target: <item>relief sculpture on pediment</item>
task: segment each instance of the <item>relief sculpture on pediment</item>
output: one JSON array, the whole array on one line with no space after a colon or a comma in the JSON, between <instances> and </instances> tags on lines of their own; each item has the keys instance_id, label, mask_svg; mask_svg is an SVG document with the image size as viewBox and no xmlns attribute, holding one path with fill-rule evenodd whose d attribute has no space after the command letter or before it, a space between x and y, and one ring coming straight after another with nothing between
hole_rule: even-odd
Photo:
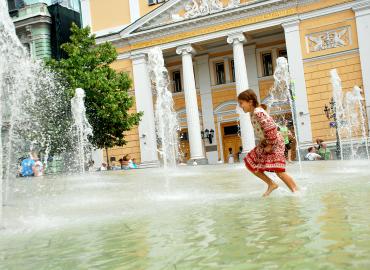
<instances>
[{"instance_id":1,"label":"relief sculpture on pediment","mask_svg":"<svg viewBox=\"0 0 370 270\"><path fill-rule=\"evenodd\" d=\"M178 21L186 19L189 19L214 13L222 11L226 9L238 7L240 4L240 0L230 0L228 4L229 5L224 6L220 0L190 0L192 1L186 3L184 7L185 12L183 16L179 14L172 14L172 20L174 21Z\"/></svg>"},{"instance_id":2,"label":"relief sculpture on pediment","mask_svg":"<svg viewBox=\"0 0 370 270\"><path fill-rule=\"evenodd\" d=\"M307 51L308 53L313 52L317 52L330 49L348 46L352 44L351 35L351 31L350 26L347 26L336 29L306 35L306 39Z\"/></svg>"}]
</instances>

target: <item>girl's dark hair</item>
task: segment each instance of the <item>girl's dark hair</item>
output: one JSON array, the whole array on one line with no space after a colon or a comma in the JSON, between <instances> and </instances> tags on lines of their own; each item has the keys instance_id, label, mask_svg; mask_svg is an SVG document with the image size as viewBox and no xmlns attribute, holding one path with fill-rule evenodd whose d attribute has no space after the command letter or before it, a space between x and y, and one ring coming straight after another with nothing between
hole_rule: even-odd
<instances>
[{"instance_id":1,"label":"girl's dark hair","mask_svg":"<svg viewBox=\"0 0 370 270\"><path fill-rule=\"evenodd\" d=\"M243 100L248 102L251 101L253 102L253 106L256 107L260 106L259 105L258 99L256 94L255 93L252 89L249 89L244 91L238 95L238 100Z\"/></svg>"},{"instance_id":2,"label":"girl's dark hair","mask_svg":"<svg viewBox=\"0 0 370 270\"><path fill-rule=\"evenodd\" d=\"M267 111L268 108L266 104L260 104L260 107L266 111Z\"/></svg>"}]
</instances>

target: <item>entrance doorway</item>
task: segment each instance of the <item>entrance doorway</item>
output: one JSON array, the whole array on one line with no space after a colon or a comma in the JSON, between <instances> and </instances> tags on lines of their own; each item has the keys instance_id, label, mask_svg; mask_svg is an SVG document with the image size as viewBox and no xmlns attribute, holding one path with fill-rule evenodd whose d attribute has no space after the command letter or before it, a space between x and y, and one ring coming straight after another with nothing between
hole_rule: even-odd
<instances>
[{"instance_id":1,"label":"entrance doorway","mask_svg":"<svg viewBox=\"0 0 370 270\"><path fill-rule=\"evenodd\" d=\"M180 152L180 158L181 162L186 163L190 158L190 149L188 135L188 130L186 129L181 129L180 133L179 134Z\"/></svg>"},{"instance_id":2,"label":"entrance doorway","mask_svg":"<svg viewBox=\"0 0 370 270\"><path fill-rule=\"evenodd\" d=\"M239 135L239 127L237 123L238 122L232 122L221 125L223 146L223 151L224 159L225 163L228 163L229 157L229 150L231 149L235 163L239 161L238 151L239 152L242 145L241 139Z\"/></svg>"}]
</instances>

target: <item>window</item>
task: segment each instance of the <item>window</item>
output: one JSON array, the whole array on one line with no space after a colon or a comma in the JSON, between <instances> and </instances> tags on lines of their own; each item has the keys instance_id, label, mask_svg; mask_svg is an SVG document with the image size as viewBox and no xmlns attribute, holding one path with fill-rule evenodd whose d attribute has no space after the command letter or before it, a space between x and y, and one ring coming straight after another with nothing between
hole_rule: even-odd
<instances>
[{"instance_id":1,"label":"window","mask_svg":"<svg viewBox=\"0 0 370 270\"><path fill-rule=\"evenodd\" d=\"M232 126L228 126L224 127L224 134L225 136L230 135L237 135L239 131L239 129L238 125L234 125Z\"/></svg>"},{"instance_id":2,"label":"window","mask_svg":"<svg viewBox=\"0 0 370 270\"><path fill-rule=\"evenodd\" d=\"M266 53L262 53L262 58L263 72L263 76L269 76L273 75L272 55L271 52L264 52Z\"/></svg>"},{"instance_id":3,"label":"window","mask_svg":"<svg viewBox=\"0 0 370 270\"><path fill-rule=\"evenodd\" d=\"M165 0L148 0L148 4L149 6L162 3L167 1Z\"/></svg>"},{"instance_id":4,"label":"window","mask_svg":"<svg viewBox=\"0 0 370 270\"><path fill-rule=\"evenodd\" d=\"M222 61L221 63L217 63L215 64L216 70L216 83L217 85L224 84L225 84L225 69L224 64Z\"/></svg>"},{"instance_id":5,"label":"window","mask_svg":"<svg viewBox=\"0 0 370 270\"><path fill-rule=\"evenodd\" d=\"M20 0L7 0L8 6L8 10L10 11L14 11L23 7L24 7L25 4L24 1Z\"/></svg>"},{"instance_id":6,"label":"window","mask_svg":"<svg viewBox=\"0 0 370 270\"><path fill-rule=\"evenodd\" d=\"M278 51L278 57L285 57L287 60L287 53L286 49L282 49Z\"/></svg>"},{"instance_id":7,"label":"window","mask_svg":"<svg viewBox=\"0 0 370 270\"><path fill-rule=\"evenodd\" d=\"M232 78L232 82L235 82L236 81L235 76L235 71L234 60L231 60L231 66Z\"/></svg>"},{"instance_id":8,"label":"window","mask_svg":"<svg viewBox=\"0 0 370 270\"><path fill-rule=\"evenodd\" d=\"M16 8L15 0L7 0L8 4L8 10L11 11L15 10Z\"/></svg>"},{"instance_id":9,"label":"window","mask_svg":"<svg viewBox=\"0 0 370 270\"><path fill-rule=\"evenodd\" d=\"M182 92L182 90L181 75L180 71L174 71L172 72L173 84L173 92L175 93Z\"/></svg>"}]
</instances>

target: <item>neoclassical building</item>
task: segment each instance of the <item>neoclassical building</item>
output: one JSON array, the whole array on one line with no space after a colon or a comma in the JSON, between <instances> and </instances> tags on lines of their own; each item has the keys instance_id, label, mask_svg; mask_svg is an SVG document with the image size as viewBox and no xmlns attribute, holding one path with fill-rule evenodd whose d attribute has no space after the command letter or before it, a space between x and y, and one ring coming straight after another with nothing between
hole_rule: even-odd
<instances>
[{"instance_id":1,"label":"neoclassical building","mask_svg":"<svg viewBox=\"0 0 370 270\"><path fill-rule=\"evenodd\" d=\"M363 89L368 115L370 111L370 51L368 46L370 39L370 0L188 0L148 1L140 0L112 1L104 6L97 0L82 0L83 21L85 25L89 24L97 35L99 43L108 41L113 43L120 55L113 68L130 73L134 81L133 90L136 100L135 110L145 112L138 128L127 134L128 146L109 150L109 156L118 158L127 152L144 163L151 164L158 162L157 143L155 129L153 103L155 99L147 69L147 53L152 48L158 46L163 50L166 66L169 71L174 102L182 130L179 135L185 159L207 159L210 164L227 157L230 147L235 154L242 147L246 152L256 144L248 115L236 112L236 95L247 88L255 89L261 101L265 100L273 83L273 74L278 56L287 57L292 78L294 83L297 126L296 134L301 145L311 144L318 137L330 142L335 140L335 135L323 111L325 104L329 103L332 96L332 87L330 81L330 70L336 68L341 79L344 92L351 90L355 84ZM278 120L280 113L289 118L289 110L275 111Z\"/></svg>"},{"instance_id":2,"label":"neoclassical building","mask_svg":"<svg viewBox=\"0 0 370 270\"><path fill-rule=\"evenodd\" d=\"M8 10L15 26L17 35L22 43L26 48L31 56L37 59L52 58L60 59L63 55L60 45L68 41L70 33L69 29L73 22L81 26L80 13L80 0L7 0Z\"/></svg>"}]
</instances>

